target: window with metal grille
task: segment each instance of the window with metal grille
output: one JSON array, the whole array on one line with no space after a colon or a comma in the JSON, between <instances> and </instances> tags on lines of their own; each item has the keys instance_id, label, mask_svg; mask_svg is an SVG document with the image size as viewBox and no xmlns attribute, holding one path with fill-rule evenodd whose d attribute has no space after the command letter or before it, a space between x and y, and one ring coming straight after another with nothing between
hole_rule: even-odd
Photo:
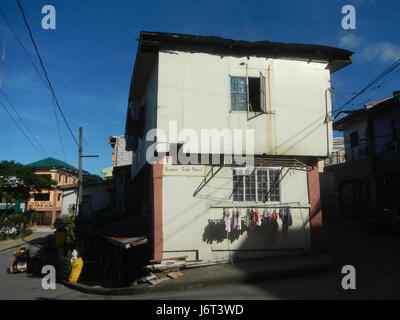
<instances>
[{"instance_id":1,"label":"window with metal grille","mask_svg":"<svg viewBox=\"0 0 400 320\"><path fill-rule=\"evenodd\" d=\"M34 201L49 201L50 199L50 194L48 193L36 193L38 194L34 194Z\"/></svg>"},{"instance_id":2,"label":"window with metal grille","mask_svg":"<svg viewBox=\"0 0 400 320\"><path fill-rule=\"evenodd\" d=\"M245 169L239 168L241 169L233 169L233 188L232 195L233 201L254 202L279 202L281 198L280 175L282 170L278 169L265 168Z\"/></svg>"}]
</instances>

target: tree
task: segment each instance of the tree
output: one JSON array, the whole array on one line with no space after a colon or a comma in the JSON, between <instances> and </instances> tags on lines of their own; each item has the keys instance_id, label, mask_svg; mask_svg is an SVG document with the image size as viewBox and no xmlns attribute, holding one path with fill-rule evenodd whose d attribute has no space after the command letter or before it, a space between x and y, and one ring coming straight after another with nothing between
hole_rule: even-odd
<instances>
[{"instance_id":1,"label":"tree","mask_svg":"<svg viewBox=\"0 0 400 320\"><path fill-rule=\"evenodd\" d=\"M103 181L103 178L97 175L89 173L90 172L85 171L84 170L82 174L83 180L83 184L85 184L90 183Z\"/></svg>"},{"instance_id":2,"label":"tree","mask_svg":"<svg viewBox=\"0 0 400 320\"><path fill-rule=\"evenodd\" d=\"M0 164L0 193L16 199L27 201L29 198L31 192L39 192L43 189L51 189L58 184L47 175L38 175L34 173L34 168L22 165L13 161L2 161Z\"/></svg>"},{"instance_id":3,"label":"tree","mask_svg":"<svg viewBox=\"0 0 400 320\"><path fill-rule=\"evenodd\" d=\"M13 161L0 161L0 197L5 198L7 202L16 202L14 201L28 202L31 192L39 192L43 189L51 189L58 184L47 175L38 175L34 173L34 168L22 165ZM13 223L19 223L25 225L28 217L20 215L21 219L13 217ZM0 227L3 225L7 212L7 208L0 219ZM19 222L16 220L22 220Z\"/></svg>"}]
</instances>

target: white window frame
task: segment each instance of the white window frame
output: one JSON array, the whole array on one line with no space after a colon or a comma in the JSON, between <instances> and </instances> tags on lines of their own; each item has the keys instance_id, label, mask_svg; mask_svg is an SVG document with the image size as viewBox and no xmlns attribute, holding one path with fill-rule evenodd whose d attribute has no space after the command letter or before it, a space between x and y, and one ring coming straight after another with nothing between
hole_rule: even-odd
<instances>
[{"instance_id":1,"label":"white window frame","mask_svg":"<svg viewBox=\"0 0 400 320\"><path fill-rule=\"evenodd\" d=\"M248 168L244 168L238 167L240 168L232 168L231 194L232 202L237 203L265 203L258 200L258 196L257 171L268 171L268 178L267 182L268 190L269 192L270 184L270 177L269 170L275 171L279 171L279 201L266 201L265 204L277 204L282 202L282 185L281 181L282 175L282 168L272 167L260 167ZM251 170L251 174L255 169L255 201L246 201L246 191L245 176L250 174L242 174L243 181L242 179L243 193L243 200L234 200L234 187L235 189L234 180L234 170ZM269 196L270 198L270 193Z\"/></svg>"}]
</instances>

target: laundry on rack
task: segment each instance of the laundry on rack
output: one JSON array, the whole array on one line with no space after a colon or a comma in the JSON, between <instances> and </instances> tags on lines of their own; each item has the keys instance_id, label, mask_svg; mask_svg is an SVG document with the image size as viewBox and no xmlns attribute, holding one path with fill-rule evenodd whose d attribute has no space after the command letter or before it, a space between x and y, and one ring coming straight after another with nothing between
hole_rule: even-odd
<instances>
[{"instance_id":1,"label":"laundry on rack","mask_svg":"<svg viewBox=\"0 0 400 320\"><path fill-rule=\"evenodd\" d=\"M241 221L242 223L241 217L241 213L239 209L236 210L237 226L237 230L241 230Z\"/></svg>"},{"instance_id":2,"label":"laundry on rack","mask_svg":"<svg viewBox=\"0 0 400 320\"><path fill-rule=\"evenodd\" d=\"M292 217L290 207L284 207L286 208L282 208L279 212L279 217L282 221L282 229L286 236L288 232L288 228L292 225Z\"/></svg>"},{"instance_id":3,"label":"laundry on rack","mask_svg":"<svg viewBox=\"0 0 400 320\"><path fill-rule=\"evenodd\" d=\"M231 219L229 209L225 211L224 212L224 218L225 230L228 232L232 231L231 230Z\"/></svg>"},{"instance_id":4,"label":"laundry on rack","mask_svg":"<svg viewBox=\"0 0 400 320\"><path fill-rule=\"evenodd\" d=\"M262 217L260 213L259 213L257 209L256 214L256 225L260 227L262 223L261 218Z\"/></svg>"},{"instance_id":5,"label":"laundry on rack","mask_svg":"<svg viewBox=\"0 0 400 320\"><path fill-rule=\"evenodd\" d=\"M271 224L274 231L277 231L279 227L279 224L277 220L277 215L276 210L274 210L271 216L270 221Z\"/></svg>"}]
</instances>

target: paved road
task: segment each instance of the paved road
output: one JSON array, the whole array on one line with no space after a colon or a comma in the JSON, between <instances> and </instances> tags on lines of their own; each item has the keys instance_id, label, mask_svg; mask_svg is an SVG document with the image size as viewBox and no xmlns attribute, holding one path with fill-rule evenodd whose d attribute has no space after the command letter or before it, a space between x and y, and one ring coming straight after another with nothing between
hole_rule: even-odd
<instances>
[{"instance_id":1,"label":"paved road","mask_svg":"<svg viewBox=\"0 0 400 320\"><path fill-rule=\"evenodd\" d=\"M247 299L338 299L371 298L392 298L393 290L383 290L377 293L373 285L369 287L365 287L365 285L355 291L346 291L340 288L341 277L340 270L334 270L320 274L293 278L275 280L249 284L238 284L204 288L164 293L157 293L150 295L122 296L113 296L91 295L83 293L70 289L58 284L56 290L44 290L41 286L41 278L33 276L29 274L7 274L6 269L12 257L13 250L9 250L0 253L0 281L1 285L0 292L0 299L59 299L64 300L87 299L107 299L114 300L119 299L123 300L128 299L170 299L174 300L183 299L206 299L217 300L230 299L234 300ZM386 286L390 288L390 282Z\"/></svg>"},{"instance_id":2,"label":"paved road","mask_svg":"<svg viewBox=\"0 0 400 320\"><path fill-rule=\"evenodd\" d=\"M18 274L8 274L6 270L12 258L13 250L9 250L0 253L0 281L1 285L0 292L0 299L61 299L65 300L84 299L192 299L210 299L214 300L223 299L273 299L316 298L327 297L334 298L341 293L336 280L337 276L332 272L306 277L294 278L263 282L255 284L239 284L214 287L148 295L124 296L113 296L91 295L76 291L57 284L56 290L44 290L41 286L41 278L24 273Z\"/></svg>"},{"instance_id":3,"label":"paved road","mask_svg":"<svg viewBox=\"0 0 400 320\"><path fill-rule=\"evenodd\" d=\"M6 270L12 258L12 250L0 252L0 299L62 299L66 300L83 299L199 299L219 300L228 299L328 299L400 299L400 257L398 250L400 243L400 238L380 237L358 234L354 225L340 225L339 231L334 229L327 229L327 240L329 252L339 258L343 264L350 264L355 266L357 271L357 289L353 291L343 290L340 285L343 276L340 267L325 273L293 278L275 280L249 284L236 284L164 293L156 293L151 295L115 296L90 295L70 289L58 284L56 290L43 290L41 286L41 278L35 277L28 274L8 274Z\"/></svg>"}]
</instances>

